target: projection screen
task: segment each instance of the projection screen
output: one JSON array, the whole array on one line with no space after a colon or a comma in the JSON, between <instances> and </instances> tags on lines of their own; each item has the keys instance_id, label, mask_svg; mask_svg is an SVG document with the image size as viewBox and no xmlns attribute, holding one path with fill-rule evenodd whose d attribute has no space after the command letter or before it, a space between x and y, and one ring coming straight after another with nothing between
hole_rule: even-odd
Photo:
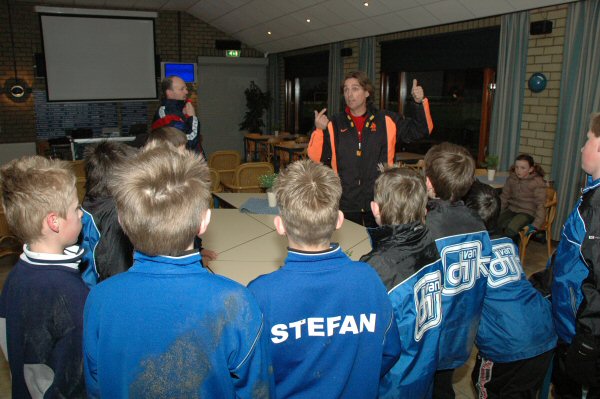
<instances>
[{"instance_id":1,"label":"projection screen","mask_svg":"<svg viewBox=\"0 0 600 399\"><path fill-rule=\"evenodd\" d=\"M145 100L157 98L154 41L154 20L150 18L139 18L86 15L64 15L40 14L41 27L47 75L46 79L48 101L98 101L121 100Z\"/></svg>"}]
</instances>

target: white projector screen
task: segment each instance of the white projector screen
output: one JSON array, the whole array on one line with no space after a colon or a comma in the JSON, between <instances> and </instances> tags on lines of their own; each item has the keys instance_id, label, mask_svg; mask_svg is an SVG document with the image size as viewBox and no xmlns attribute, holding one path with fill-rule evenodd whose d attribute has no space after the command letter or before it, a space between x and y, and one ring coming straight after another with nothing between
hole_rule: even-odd
<instances>
[{"instance_id":1,"label":"white projector screen","mask_svg":"<svg viewBox=\"0 0 600 399\"><path fill-rule=\"evenodd\" d=\"M154 20L150 18L135 18L71 15L51 15L41 14L40 17L47 76L46 80L48 101L92 101L156 99L156 83L154 43Z\"/></svg>"}]
</instances>

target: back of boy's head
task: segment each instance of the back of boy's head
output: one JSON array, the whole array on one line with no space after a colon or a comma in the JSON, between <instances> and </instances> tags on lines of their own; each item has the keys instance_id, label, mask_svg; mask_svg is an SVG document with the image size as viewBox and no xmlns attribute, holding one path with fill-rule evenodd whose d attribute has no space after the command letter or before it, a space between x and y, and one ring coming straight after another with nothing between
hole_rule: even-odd
<instances>
[{"instance_id":1,"label":"back of boy's head","mask_svg":"<svg viewBox=\"0 0 600 399\"><path fill-rule=\"evenodd\" d=\"M175 149L183 147L187 144L187 137L184 132L174 127L166 126L154 130L149 134L144 150L167 145L172 145Z\"/></svg>"},{"instance_id":2,"label":"back of boy's head","mask_svg":"<svg viewBox=\"0 0 600 399\"><path fill-rule=\"evenodd\" d=\"M460 200L467 192L470 188L474 179L475 163L473 158L466 148L452 143L445 142L434 146L426 153L424 161L425 163L425 172L433 187L437 198L452 202Z\"/></svg>"},{"instance_id":3,"label":"back of boy's head","mask_svg":"<svg viewBox=\"0 0 600 399\"><path fill-rule=\"evenodd\" d=\"M114 183L111 187L117 206L121 226L137 250L151 256L162 255L179 255L187 249L199 232L201 220L209 205L210 195L210 172L204 160L200 156L186 150L182 154L167 148L155 148L141 153L123 162L115 171Z\"/></svg>"},{"instance_id":4,"label":"back of boy's head","mask_svg":"<svg viewBox=\"0 0 600 399\"><path fill-rule=\"evenodd\" d=\"M425 219L427 199L427 193L423 177L411 169L396 166L392 167L386 167L377 179L375 183L375 190L374 201L378 204L380 213L381 225L389 225L407 224L417 221L422 221Z\"/></svg>"},{"instance_id":5,"label":"back of boy's head","mask_svg":"<svg viewBox=\"0 0 600 399\"><path fill-rule=\"evenodd\" d=\"M68 162L49 159L38 156L28 156L9 162L0 169L0 185L2 196L2 203L8 224L12 232L28 244L35 241L42 236L42 227L44 219L50 212L55 212L61 217L66 218L68 209L76 191L76 177Z\"/></svg>"},{"instance_id":6,"label":"back of boy's head","mask_svg":"<svg viewBox=\"0 0 600 399\"><path fill-rule=\"evenodd\" d=\"M494 230L501 210L501 201L498 193L493 187L475 180L472 186L464 198L465 205L476 212L485 224L487 230L490 231Z\"/></svg>"},{"instance_id":7,"label":"back of boy's head","mask_svg":"<svg viewBox=\"0 0 600 399\"><path fill-rule=\"evenodd\" d=\"M109 186L113 178L113 170L125 160L135 155L136 151L133 147L119 142L103 141L95 145L86 147L84 155L86 176L86 198L90 199L107 197L111 196Z\"/></svg>"},{"instance_id":8,"label":"back of boy's head","mask_svg":"<svg viewBox=\"0 0 600 399\"><path fill-rule=\"evenodd\" d=\"M600 137L600 113L592 113L592 114L590 118L590 125L589 130L593 133L595 137Z\"/></svg>"},{"instance_id":9,"label":"back of boy's head","mask_svg":"<svg viewBox=\"0 0 600 399\"><path fill-rule=\"evenodd\" d=\"M288 237L296 243L309 246L329 244L331 236L335 229L338 218L339 202L342 191L339 178L331 168L313 162L309 160L303 160L291 164L279 174L275 186L275 192L281 215Z\"/></svg>"}]
</instances>

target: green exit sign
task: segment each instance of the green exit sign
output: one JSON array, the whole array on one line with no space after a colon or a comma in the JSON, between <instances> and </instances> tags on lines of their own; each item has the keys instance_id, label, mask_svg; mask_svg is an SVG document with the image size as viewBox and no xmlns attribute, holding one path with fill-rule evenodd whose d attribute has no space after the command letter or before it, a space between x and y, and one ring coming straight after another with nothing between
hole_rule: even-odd
<instances>
[{"instance_id":1,"label":"green exit sign","mask_svg":"<svg viewBox=\"0 0 600 399\"><path fill-rule=\"evenodd\" d=\"M226 50L226 57L240 57L241 51L242 50Z\"/></svg>"}]
</instances>

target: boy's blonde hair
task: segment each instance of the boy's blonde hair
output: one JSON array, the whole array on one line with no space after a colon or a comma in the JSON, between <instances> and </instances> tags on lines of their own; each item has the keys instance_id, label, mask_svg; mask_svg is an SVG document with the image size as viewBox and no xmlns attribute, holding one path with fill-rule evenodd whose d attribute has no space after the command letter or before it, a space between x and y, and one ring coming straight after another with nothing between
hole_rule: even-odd
<instances>
[{"instance_id":1,"label":"boy's blonde hair","mask_svg":"<svg viewBox=\"0 0 600 399\"><path fill-rule=\"evenodd\" d=\"M178 148L187 145L187 138L186 134L182 131L176 128L167 126L153 130L149 135L144 149L145 150L163 146L166 144L171 145L177 149Z\"/></svg>"},{"instance_id":2,"label":"boy's blonde hair","mask_svg":"<svg viewBox=\"0 0 600 399\"><path fill-rule=\"evenodd\" d=\"M280 172L275 185L275 192L281 215L288 237L296 243L307 246L328 245L337 223L339 206L339 202L342 192L340 180L333 170L321 164L314 163L308 159L290 164L284 171Z\"/></svg>"},{"instance_id":3,"label":"boy's blonde hair","mask_svg":"<svg viewBox=\"0 0 600 399\"><path fill-rule=\"evenodd\" d=\"M185 150L182 154L167 148L157 148L139 153L116 168L114 182L111 188L116 202L121 226L136 249L150 256L163 255L177 256L188 248L199 231L202 217L207 209L211 197L210 190L210 172L204 160L192 152Z\"/></svg>"},{"instance_id":4,"label":"boy's blonde hair","mask_svg":"<svg viewBox=\"0 0 600 399\"><path fill-rule=\"evenodd\" d=\"M56 212L61 218L66 218L68 209L76 191L76 178L70 164L64 161L48 159L40 156L26 156L8 163L0 169L0 184L2 196L2 204L10 230L26 243L34 242L42 236L42 227L44 219L50 212Z\"/></svg>"},{"instance_id":5,"label":"boy's blonde hair","mask_svg":"<svg viewBox=\"0 0 600 399\"><path fill-rule=\"evenodd\" d=\"M600 113L592 113L590 119L590 125L589 130L592 131L595 137L600 137Z\"/></svg>"},{"instance_id":6,"label":"boy's blonde hair","mask_svg":"<svg viewBox=\"0 0 600 399\"><path fill-rule=\"evenodd\" d=\"M475 163L473 158L466 148L452 143L445 142L434 146L427 152L424 159L426 175L429 179L437 197L443 200L454 202L460 200L468 191L473 183L475 167Z\"/></svg>"},{"instance_id":7,"label":"boy's blonde hair","mask_svg":"<svg viewBox=\"0 0 600 399\"><path fill-rule=\"evenodd\" d=\"M406 224L418 221L424 222L426 211L427 197L427 193L423 177L413 170L395 165L391 167L384 167L382 173L377 179L375 183L375 190L374 201L379 205L381 225L393 225Z\"/></svg>"}]
</instances>

